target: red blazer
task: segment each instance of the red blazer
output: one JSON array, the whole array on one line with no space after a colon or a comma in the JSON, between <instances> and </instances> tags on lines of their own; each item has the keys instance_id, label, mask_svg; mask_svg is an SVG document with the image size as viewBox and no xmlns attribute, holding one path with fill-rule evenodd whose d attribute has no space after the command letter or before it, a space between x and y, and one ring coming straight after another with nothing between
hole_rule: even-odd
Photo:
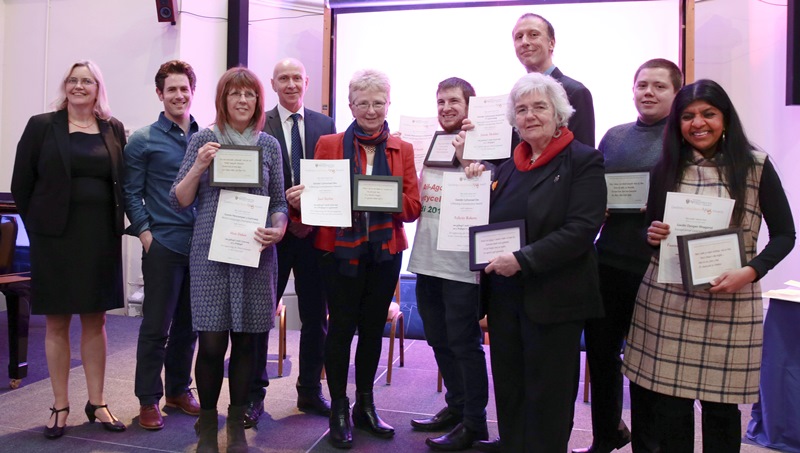
<instances>
[{"instance_id":1,"label":"red blazer","mask_svg":"<svg viewBox=\"0 0 800 453\"><path fill-rule=\"evenodd\" d=\"M393 176L401 176L403 179L402 212L393 214L393 234L388 244L390 253L395 254L408 248L408 243L403 226L403 222L413 222L419 217L421 210L421 205L414 159L414 153L412 145L394 136L388 137L385 151L389 167ZM344 133L321 136L315 148L314 159L343 159L343 141ZM336 231L336 227L319 227L314 244L316 248L330 252L334 252L334 247ZM367 161L364 149L360 148L362 161Z\"/></svg>"}]
</instances>

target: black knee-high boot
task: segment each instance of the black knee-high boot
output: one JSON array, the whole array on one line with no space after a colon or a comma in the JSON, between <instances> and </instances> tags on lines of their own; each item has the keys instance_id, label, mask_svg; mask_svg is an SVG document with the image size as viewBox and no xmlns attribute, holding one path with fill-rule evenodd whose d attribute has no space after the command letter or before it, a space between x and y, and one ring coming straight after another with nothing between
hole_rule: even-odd
<instances>
[{"instance_id":1,"label":"black knee-high boot","mask_svg":"<svg viewBox=\"0 0 800 453\"><path fill-rule=\"evenodd\" d=\"M385 438L389 438L395 435L394 428L383 421L377 413L374 403L373 393L371 392L356 392L356 401L352 412L353 424L355 427L366 431L378 437Z\"/></svg>"}]
</instances>

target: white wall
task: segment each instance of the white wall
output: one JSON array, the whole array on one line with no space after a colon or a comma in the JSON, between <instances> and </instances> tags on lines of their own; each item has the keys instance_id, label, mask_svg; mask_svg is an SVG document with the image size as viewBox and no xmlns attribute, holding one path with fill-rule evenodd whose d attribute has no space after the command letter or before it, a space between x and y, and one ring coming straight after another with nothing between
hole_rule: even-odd
<instances>
[{"instance_id":1,"label":"white wall","mask_svg":"<svg viewBox=\"0 0 800 453\"><path fill-rule=\"evenodd\" d=\"M309 86L305 98L305 106L316 111L321 111L322 99L321 85L322 81L322 58L323 24L322 1L315 5L307 1L303 3L288 1L278 2L250 1L250 23L248 65L261 79L265 86L266 97L264 106L269 110L279 102L277 96L271 88L270 82L275 64L285 57L293 57L303 62L309 79Z\"/></svg>"},{"instance_id":2,"label":"white wall","mask_svg":"<svg viewBox=\"0 0 800 453\"><path fill-rule=\"evenodd\" d=\"M776 165L793 211L796 230L800 216L800 180L797 176L797 170L800 166L800 106L785 106L787 23L787 8L750 0L712 0L696 3L696 78L710 78L721 84L730 96L743 122L749 138L769 154ZM800 279L800 245L764 279L762 285L764 289L783 288L783 282L790 279ZM762 248L768 238L766 225L763 225L759 243Z\"/></svg>"}]
</instances>

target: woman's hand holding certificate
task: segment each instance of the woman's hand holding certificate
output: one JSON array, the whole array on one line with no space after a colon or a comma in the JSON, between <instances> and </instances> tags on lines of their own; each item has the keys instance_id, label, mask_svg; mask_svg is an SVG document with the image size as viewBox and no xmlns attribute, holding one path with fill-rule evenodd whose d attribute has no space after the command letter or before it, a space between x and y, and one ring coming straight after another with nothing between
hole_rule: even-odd
<instances>
[{"instance_id":1,"label":"woman's hand holding certificate","mask_svg":"<svg viewBox=\"0 0 800 453\"><path fill-rule=\"evenodd\" d=\"M352 220L350 197L350 164L348 160L308 160L304 159L300 161L301 178L304 187L299 194L295 191L290 194L287 190L287 199L292 206L297 208L294 203L299 204L303 224L307 225L341 227L350 227Z\"/></svg>"},{"instance_id":2,"label":"woman's hand holding certificate","mask_svg":"<svg viewBox=\"0 0 800 453\"><path fill-rule=\"evenodd\" d=\"M219 201L214 224L208 258L209 260L251 267L258 267L263 245L255 236L270 238L274 232L265 233L258 230L265 230L270 197L227 190L222 189L219 195Z\"/></svg>"}]
</instances>

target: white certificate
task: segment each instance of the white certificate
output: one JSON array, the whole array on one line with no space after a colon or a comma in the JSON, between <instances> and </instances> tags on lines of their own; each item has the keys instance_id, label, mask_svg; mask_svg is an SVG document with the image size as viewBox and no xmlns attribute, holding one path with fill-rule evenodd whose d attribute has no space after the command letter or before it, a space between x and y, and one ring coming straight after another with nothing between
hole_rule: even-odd
<instances>
[{"instance_id":1,"label":"white certificate","mask_svg":"<svg viewBox=\"0 0 800 453\"><path fill-rule=\"evenodd\" d=\"M724 229L728 228L735 203L733 199L706 196L682 193L668 192L666 198L665 212L663 222L670 226L670 233L665 240L661 241L659 257L659 268L657 281L661 283L681 284L682 280L677 237L684 235Z\"/></svg>"},{"instance_id":2,"label":"white certificate","mask_svg":"<svg viewBox=\"0 0 800 453\"><path fill-rule=\"evenodd\" d=\"M399 129L403 140L412 144L414 151L414 155L415 167L418 173L420 172L433 135L437 130L439 125L437 117L412 117L400 115Z\"/></svg>"},{"instance_id":3,"label":"white certificate","mask_svg":"<svg viewBox=\"0 0 800 453\"><path fill-rule=\"evenodd\" d=\"M470 97L469 108L469 118L476 127L472 130L466 132L465 145L463 159L480 160L487 160L509 158L511 151L512 128L506 117L508 95L487 97Z\"/></svg>"},{"instance_id":4,"label":"white certificate","mask_svg":"<svg viewBox=\"0 0 800 453\"><path fill-rule=\"evenodd\" d=\"M221 145L211 163L209 183L212 187L253 187L258 188L262 187L263 178L262 167L262 148L255 146Z\"/></svg>"},{"instance_id":5,"label":"white certificate","mask_svg":"<svg viewBox=\"0 0 800 453\"><path fill-rule=\"evenodd\" d=\"M219 194L219 200L212 235L208 260L250 267L258 267L261 254L261 244L254 239L257 228L266 226L270 197L222 189Z\"/></svg>"},{"instance_id":6,"label":"white certificate","mask_svg":"<svg viewBox=\"0 0 800 453\"><path fill-rule=\"evenodd\" d=\"M470 240L469 259L469 268L473 271L479 271L488 266L489 261L505 253L513 252L521 249L525 238L525 220L515 220L500 223L469 227Z\"/></svg>"},{"instance_id":7,"label":"white certificate","mask_svg":"<svg viewBox=\"0 0 800 453\"><path fill-rule=\"evenodd\" d=\"M445 172L443 177L437 249L449 251L469 251L469 226L486 225L489 220L489 200L491 180L491 172L483 172L479 177L469 178L462 172Z\"/></svg>"},{"instance_id":8,"label":"white certificate","mask_svg":"<svg viewBox=\"0 0 800 453\"><path fill-rule=\"evenodd\" d=\"M324 160L302 159L300 163L301 180L305 187L300 197L301 203L301 215L303 224L318 226L351 227L352 218L350 200L350 160Z\"/></svg>"},{"instance_id":9,"label":"white certificate","mask_svg":"<svg viewBox=\"0 0 800 453\"><path fill-rule=\"evenodd\" d=\"M746 262L742 230L738 227L710 232L679 236L678 242L681 264L682 277L684 286L687 291L710 288L710 282L725 272L743 267Z\"/></svg>"},{"instance_id":10,"label":"white certificate","mask_svg":"<svg viewBox=\"0 0 800 453\"><path fill-rule=\"evenodd\" d=\"M649 189L649 172L627 172L623 173L609 173L605 174L605 178L607 187L607 208L610 210L635 210L637 211L646 206Z\"/></svg>"}]
</instances>

